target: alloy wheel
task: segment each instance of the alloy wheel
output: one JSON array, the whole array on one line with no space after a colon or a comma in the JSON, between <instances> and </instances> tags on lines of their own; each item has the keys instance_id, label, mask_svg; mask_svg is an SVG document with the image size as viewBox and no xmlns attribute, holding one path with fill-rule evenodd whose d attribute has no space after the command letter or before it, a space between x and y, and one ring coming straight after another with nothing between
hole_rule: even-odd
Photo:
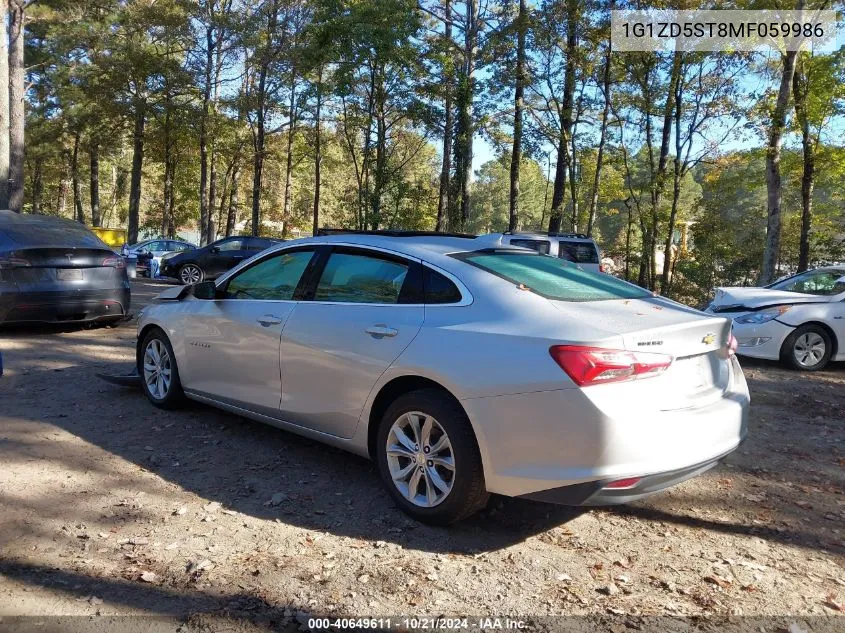
<instances>
[{"instance_id":1,"label":"alloy wheel","mask_svg":"<svg viewBox=\"0 0 845 633\"><path fill-rule=\"evenodd\" d=\"M822 336L815 332L810 331L803 334L796 339L793 348L794 357L800 366L807 368L811 368L818 364L823 359L826 352L826 345Z\"/></svg>"},{"instance_id":2,"label":"alloy wheel","mask_svg":"<svg viewBox=\"0 0 845 633\"><path fill-rule=\"evenodd\" d=\"M387 465L393 483L404 498L416 506L429 508L434 507L443 502L452 490L455 482L455 457L450 440L446 432L433 416L418 411L412 411L402 415L393 423L388 433L386 445Z\"/></svg>"},{"instance_id":3,"label":"alloy wheel","mask_svg":"<svg viewBox=\"0 0 845 633\"><path fill-rule=\"evenodd\" d=\"M158 400L164 399L170 390L172 373L172 363L170 355L165 345L161 340L155 338L150 340L144 352L143 365L143 370L145 383L152 397Z\"/></svg>"},{"instance_id":4,"label":"alloy wheel","mask_svg":"<svg viewBox=\"0 0 845 633\"><path fill-rule=\"evenodd\" d=\"M180 279L185 285L189 285L199 283L202 277L202 272L197 266L188 264L183 267L180 272Z\"/></svg>"}]
</instances>

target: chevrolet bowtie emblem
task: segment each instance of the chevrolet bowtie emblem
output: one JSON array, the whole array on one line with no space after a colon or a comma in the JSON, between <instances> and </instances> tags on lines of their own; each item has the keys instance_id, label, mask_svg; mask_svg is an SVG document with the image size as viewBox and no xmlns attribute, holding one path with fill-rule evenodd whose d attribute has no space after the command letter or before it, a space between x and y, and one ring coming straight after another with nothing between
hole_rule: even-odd
<instances>
[{"instance_id":1,"label":"chevrolet bowtie emblem","mask_svg":"<svg viewBox=\"0 0 845 633\"><path fill-rule=\"evenodd\" d=\"M708 333L702 338L701 342L706 345L712 344L715 340L717 336L713 333Z\"/></svg>"}]
</instances>

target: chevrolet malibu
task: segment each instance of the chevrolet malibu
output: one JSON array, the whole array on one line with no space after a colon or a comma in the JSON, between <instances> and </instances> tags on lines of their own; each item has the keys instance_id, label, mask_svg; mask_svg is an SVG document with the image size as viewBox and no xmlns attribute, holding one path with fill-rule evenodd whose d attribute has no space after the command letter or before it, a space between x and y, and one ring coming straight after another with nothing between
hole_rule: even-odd
<instances>
[{"instance_id":1,"label":"chevrolet malibu","mask_svg":"<svg viewBox=\"0 0 845 633\"><path fill-rule=\"evenodd\" d=\"M420 521L439 524L455 522L484 507L490 493L575 505L614 504L638 499L707 470L738 446L745 436L749 394L733 350L730 321L680 305L608 276L588 272L569 262L516 247L490 247L484 240L443 234L351 232L288 242L270 249L213 281L166 291L139 319L137 365L144 391L154 405L168 409L189 398L375 459L387 490L400 508Z\"/></svg>"}]
</instances>

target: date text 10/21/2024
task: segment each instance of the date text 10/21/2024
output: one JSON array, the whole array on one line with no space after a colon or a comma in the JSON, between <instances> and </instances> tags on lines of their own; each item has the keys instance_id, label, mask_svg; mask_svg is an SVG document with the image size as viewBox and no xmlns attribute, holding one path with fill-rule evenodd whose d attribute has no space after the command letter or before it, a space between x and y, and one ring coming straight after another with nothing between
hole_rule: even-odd
<instances>
[{"instance_id":1,"label":"date text 10/21/2024","mask_svg":"<svg viewBox=\"0 0 845 633\"><path fill-rule=\"evenodd\" d=\"M522 630L528 628L528 624L523 620L517 618L503 617L478 617L474 618L462 617L421 617L400 616L402 617L353 618L308 618L307 625L310 630L381 630L396 627L414 631L431 630L459 630L463 629L488 630Z\"/></svg>"}]
</instances>

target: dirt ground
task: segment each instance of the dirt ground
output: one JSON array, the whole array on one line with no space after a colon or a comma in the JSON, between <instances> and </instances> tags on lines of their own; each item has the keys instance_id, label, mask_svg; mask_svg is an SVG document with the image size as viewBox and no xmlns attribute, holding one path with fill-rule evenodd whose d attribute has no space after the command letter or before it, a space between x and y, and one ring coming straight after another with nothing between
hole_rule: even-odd
<instances>
[{"instance_id":1,"label":"dirt ground","mask_svg":"<svg viewBox=\"0 0 845 633\"><path fill-rule=\"evenodd\" d=\"M110 615L164 615L169 629L244 630L250 628L305 628L309 615L354 616L445 615L507 616L591 615L597 629L616 615L630 629L649 616L776 616L788 619L770 630L811 631L821 626L845 627L845 363L813 375L791 372L772 363L743 361L753 398L749 440L717 469L643 502L620 508L582 510L495 497L483 513L447 530L415 524L394 507L368 461L198 404L173 413L157 410L138 392L102 383L94 374L132 364L136 328L134 320L112 329L33 328L0 330L5 372L0 379L0 629L23 625L12 616L87 616L77 622L107 622ZM158 284L134 283L134 310L162 289Z\"/></svg>"}]
</instances>

